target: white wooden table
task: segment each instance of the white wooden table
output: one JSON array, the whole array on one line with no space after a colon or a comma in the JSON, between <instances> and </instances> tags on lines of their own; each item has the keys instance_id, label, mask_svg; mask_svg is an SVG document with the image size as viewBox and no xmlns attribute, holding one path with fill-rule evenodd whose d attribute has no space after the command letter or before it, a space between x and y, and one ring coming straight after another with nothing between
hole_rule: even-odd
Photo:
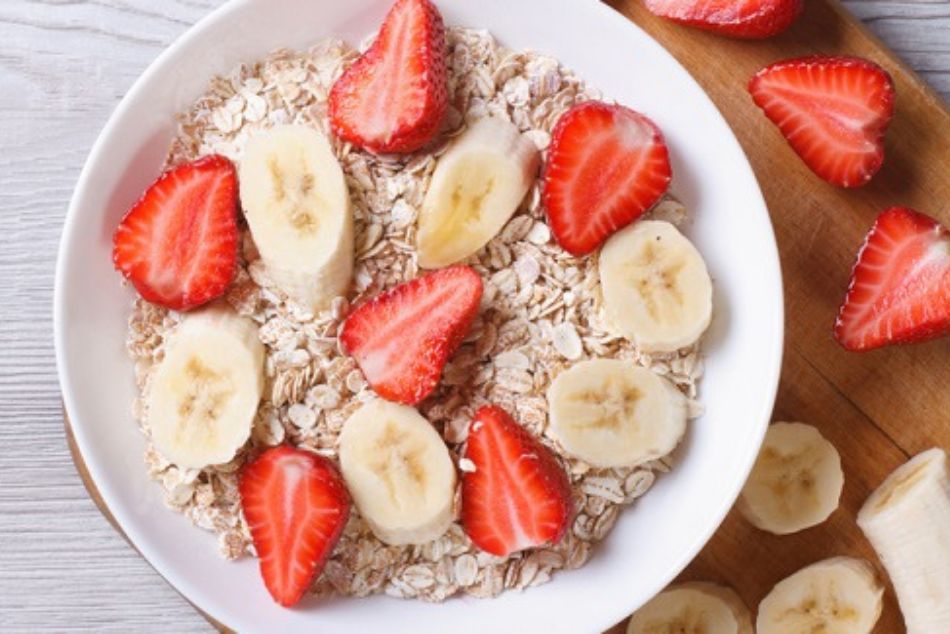
<instances>
[{"instance_id":1,"label":"white wooden table","mask_svg":"<svg viewBox=\"0 0 950 634\"><path fill-rule=\"evenodd\" d=\"M69 458L64 436L52 341L51 307L54 265L63 217L75 182L90 147L122 94L160 51L223 0L0 0L0 264L0 631L211 631L207 623L116 534L89 500ZM950 99L950 0L851 0L845 3L945 97Z\"/></svg>"}]
</instances>

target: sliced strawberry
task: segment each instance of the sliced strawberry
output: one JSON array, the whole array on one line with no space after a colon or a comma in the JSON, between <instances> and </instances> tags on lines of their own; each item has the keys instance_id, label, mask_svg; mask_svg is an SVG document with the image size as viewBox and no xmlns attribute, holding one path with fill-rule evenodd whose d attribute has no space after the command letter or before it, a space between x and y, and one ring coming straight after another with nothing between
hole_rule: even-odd
<instances>
[{"instance_id":1,"label":"sliced strawberry","mask_svg":"<svg viewBox=\"0 0 950 634\"><path fill-rule=\"evenodd\" d=\"M462 478L461 516L463 529L476 546L487 552L502 557L524 549L558 542L564 535L573 517L573 499L569 479L552 452L521 426L504 410L496 406L485 406L477 411L469 431L465 455L474 465L474 471L464 471Z\"/></svg>"},{"instance_id":2,"label":"sliced strawberry","mask_svg":"<svg viewBox=\"0 0 950 634\"><path fill-rule=\"evenodd\" d=\"M325 457L285 445L268 449L256 459L242 467L239 486L242 507L260 562L261 575L268 590L276 602L286 608L298 602L319 574L337 542L348 519L350 502L344 483L333 463Z\"/></svg>"},{"instance_id":3,"label":"sliced strawberry","mask_svg":"<svg viewBox=\"0 0 950 634\"><path fill-rule=\"evenodd\" d=\"M590 101L573 107L562 115L555 126L542 179L542 198L554 236L562 247L573 255L585 255L596 249L613 233L634 221L658 201L667 189L671 178L671 169L666 145L660 131L647 117L622 106Z\"/></svg>"},{"instance_id":4,"label":"sliced strawberry","mask_svg":"<svg viewBox=\"0 0 950 634\"><path fill-rule=\"evenodd\" d=\"M375 153L404 153L416 150L428 143L437 133L448 103L446 43L442 18L435 6L428 0L397 0L388 13L376 39L368 50L334 83L329 96L329 119L335 134L341 138Z\"/></svg>"},{"instance_id":5,"label":"sliced strawberry","mask_svg":"<svg viewBox=\"0 0 950 634\"><path fill-rule=\"evenodd\" d=\"M856 187L866 184L880 168L884 159L884 136L894 111L894 88L890 75L876 64L860 58L815 56L778 62L759 71L750 81L749 90L755 102L779 128L794 150L816 174L830 183L843 187Z\"/></svg>"},{"instance_id":6,"label":"sliced strawberry","mask_svg":"<svg viewBox=\"0 0 950 634\"><path fill-rule=\"evenodd\" d=\"M787 29L801 13L803 6L803 0L645 0L646 8L654 14L674 21L736 38L758 39L771 37Z\"/></svg>"},{"instance_id":7,"label":"sliced strawberry","mask_svg":"<svg viewBox=\"0 0 950 634\"><path fill-rule=\"evenodd\" d=\"M113 261L115 266L147 301L176 310L186 310L196 307L222 295L235 276L237 264L237 180L234 167L228 159L215 154L175 168L165 173L147 189L143 196L124 217L114 233Z\"/></svg>"},{"instance_id":8,"label":"sliced strawberry","mask_svg":"<svg viewBox=\"0 0 950 634\"><path fill-rule=\"evenodd\" d=\"M356 308L344 322L340 339L345 350L355 358L369 383L379 395L389 400L410 405L418 403L435 389L448 358L460 345L477 313L483 288L479 275L470 267L457 265L428 274L397 286Z\"/></svg>"},{"instance_id":9,"label":"sliced strawberry","mask_svg":"<svg viewBox=\"0 0 950 634\"><path fill-rule=\"evenodd\" d=\"M950 232L934 219L908 208L894 207L880 213L858 254L847 293L835 325L834 336L844 348L854 351L865 351L891 344L901 344L919 342L950 333Z\"/></svg>"}]
</instances>

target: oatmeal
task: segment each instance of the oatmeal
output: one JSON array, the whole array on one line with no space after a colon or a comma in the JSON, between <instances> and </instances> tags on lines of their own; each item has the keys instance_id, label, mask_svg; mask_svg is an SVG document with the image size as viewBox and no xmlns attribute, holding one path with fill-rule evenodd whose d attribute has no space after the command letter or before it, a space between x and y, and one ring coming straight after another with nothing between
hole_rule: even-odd
<instances>
[{"instance_id":1,"label":"oatmeal","mask_svg":"<svg viewBox=\"0 0 950 634\"><path fill-rule=\"evenodd\" d=\"M212 81L207 93L180 117L180 130L167 159L170 167L213 152L239 162L247 140L257 132L285 122L316 126L331 138L349 188L355 224L355 261L350 295L335 299L330 309L316 314L284 296L269 277L248 230L242 230L241 261L236 278L225 297L236 311L257 323L265 350L265 390L248 443L231 462L198 470L174 467L150 445L144 456L151 476L164 488L166 504L217 535L220 554L229 559L256 554L240 505L237 472L248 458L264 448L288 442L336 460L339 435L347 418L375 396L355 361L342 351L336 336L351 306L420 274L415 255L417 216L438 158L468 123L490 115L513 122L543 153L560 116L575 104L599 95L549 56L502 49L487 32L452 27L447 30L450 103L440 142L432 150L401 157L372 155L342 143L329 134L326 102L331 85L359 53L334 39L301 53L282 51ZM668 457L635 467L595 468L572 457L548 433L547 389L555 377L577 361L599 358L626 359L670 380L687 398L690 418L702 410L695 398L703 363L696 344L671 353L648 354L607 328L596 255L576 258L558 247L544 218L539 182L535 182L516 213L486 246L465 261L484 281L481 309L461 348L451 357L435 392L418 405L419 412L440 431L460 472L473 471L473 463L459 458L475 410L487 403L500 405L560 456L570 476L576 510L574 522L561 542L500 559L476 548L457 522L440 538L423 545L389 546L376 538L354 508L337 547L314 586L314 592L362 596L374 593L439 601L460 592L483 598L547 582L557 570L577 568L587 562L594 544L607 536L622 509L649 490L657 474L670 468ZM134 304L127 344L141 392L147 392L152 369L163 357L163 343L178 321L177 314L140 299ZM673 198L664 198L651 214L678 223L686 212ZM139 398L134 413L148 436L148 414Z\"/></svg>"}]
</instances>

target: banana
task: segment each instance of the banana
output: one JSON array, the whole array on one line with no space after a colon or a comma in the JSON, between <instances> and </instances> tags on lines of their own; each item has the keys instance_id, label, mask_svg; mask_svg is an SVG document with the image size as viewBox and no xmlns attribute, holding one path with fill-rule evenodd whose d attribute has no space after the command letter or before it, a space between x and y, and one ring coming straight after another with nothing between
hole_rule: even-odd
<instances>
[{"instance_id":1,"label":"banana","mask_svg":"<svg viewBox=\"0 0 950 634\"><path fill-rule=\"evenodd\" d=\"M635 343L641 349L648 352L665 352L674 351L697 341L709 325L712 313L712 284L703 259L692 243L667 221L644 221L635 223L614 234L601 249L599 260L599 272L607 321L620 335Z\"/></svg>"},{"instance_id":2,"label":"banana","mask_svg":"<svg viewBox=\"0 0 950 634\"><path fill-rule=\"evenodd\" d=\"M439 268L459 261L477 252L499 232L514 212L534 181L541 157L533 142L521 134L515 125L503 119L488 117L475 122L457 138L439 160L424 199L420 213L416 245L419 265L424 268Z\"/></svg>"},{"instance_id":3,"label":"banana","mask_svg":"<svg viewBox=\"0 0 950 634\"><path fill-rule=\"evenodd\" d=\"M689 582L669 587L657 595L633 614L626 629L626 634L654 634L675 632L682 634L753 634L751 615L748 609L736 593L730 588L706 582Z\"/></svg>"},{"instance_id":4,"label":"banana","mask_svg":"<svg viewBox=\"0 0 950 634\"><path fill-rule=\"evenodd\" d=\"M557 376L548 389L549 423L548 431L568 453L596 467L633 466L665 455L674 449L685 433L687 417L687 401L672 383L654 373L631 362L613 359L596 359L577 363Z\"/></svg>"},{"instance_id":5,"label":"banana","mask_svg":"<svg viewBox=\"0 0 950 634\"><path fill-rule=\"evenodd\" d=\"M867 500L857 516L857 522L876 550L894 585L909 634L928 634L938 632L950 632L950 470L946 453L942 449L934 448L919 454L893 472Z\"/></svg>"},{"instance_id":6,"label":"banana","mask_svg":"<svg viewBox=\"0 0 950 634\"><path fill-rule=\"evenodd\" d=\"M838 507L844 480L839 454L833 445L820 434L817 429L807 424L778 422L770 426L755 464L738 500L737 508L755 527L779 535L790 534L819 524L827 519Z\"/></svg>"},{"instance_id":7,"label":"banana","mask_svg":"<svg viewBox=\"0 0 950 634\"><path fill-rule=\"evenodd\" d=\"M343 477L359 511L377 537L390 545L421 544L440 537L452 523L455 515L454 503L456 484L456 473L446 445L431 424L412 407L396 404L380 398L364 405L347 419L339 439L339 455Z\"/></svg>"},{"instance_id":8,"label":"banana","mask_svg":"<svg viewBox=\"0 0 950 634\"><path fill-rule=\"evenodd\" d=\"M299 125L282 125L250 138L241 161L239 174L241 202L255 243L273 282L292 299L310 310L317 311L327 307L334 297L344 294L350 282L353 268L353 221L348 192L342 170L327 139L316 129Z\"/></svg>"},{"instance_id":9,"label":"banana","mask_svg":"<svg viewBox=\"0 0 950 634\"><path fill-rule=\"evenodd\" d=\"M834 557L807 566L776 584L759 605L756 626L756 634L800 634L804 632L823 632L827 634L870 634L881 613L883 587L877 579L872 566L864 560L847 557Z\"/></svg>"},{"instance_id":10,"label":"banana","mask_svg":"<svg viewBox=\"0 0 950 634\"><path fill-rule=\"evenodd\" d=\"M166 342L164 357L149 381L146 397L147 424L155 447L167 459L180 467L197 468L228 462L247 440L263 389L264 348L259 339L256 324L250 319L237 315L224 303L218 302L187 314Z\"/></svg>"}]
</instances>

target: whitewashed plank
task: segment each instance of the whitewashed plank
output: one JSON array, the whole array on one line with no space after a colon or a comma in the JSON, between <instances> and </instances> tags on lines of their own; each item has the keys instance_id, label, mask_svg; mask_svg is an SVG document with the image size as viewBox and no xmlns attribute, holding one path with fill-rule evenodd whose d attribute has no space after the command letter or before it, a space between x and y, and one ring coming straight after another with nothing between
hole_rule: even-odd
<instances>
[{"instance_id":1,"label":"whitewashed plank","mask_svg":"<svg viewBox=\"0 0 950 634\"><path fill-rule=\"evenodd\" d=\"M0 209L4 225L0 237L0 563L0 631L141 631L208 632L210 628L106 523L87 496L71 464L65 444L52 346L51 305L53 269L61 225L71 191L89 148L115 104L150 61L177 36L219 4L222 0L4 0L0 5ZM950 2L943 0L849 0L844 3L946 98L950 92Z\"/></svg>"},{"instance_id":2,"label":"whitewashed plank","mask_svg":"<svg viewBox=\"0 0 950 634\"><path fill-rule=\"evenodd\" d=\"M52 349L50 308L54 259L65 208L87 151L116 103L134 79L165 46L219 2L207 0L180 2L51 2L10 0L0 3L0 171L0 202L5 228L0 247L0 455L0 621L0 631L141 631L208 632L210 628L108 525L89 500L72 467L65 444Z\"/></svg>"}]
</instances>

